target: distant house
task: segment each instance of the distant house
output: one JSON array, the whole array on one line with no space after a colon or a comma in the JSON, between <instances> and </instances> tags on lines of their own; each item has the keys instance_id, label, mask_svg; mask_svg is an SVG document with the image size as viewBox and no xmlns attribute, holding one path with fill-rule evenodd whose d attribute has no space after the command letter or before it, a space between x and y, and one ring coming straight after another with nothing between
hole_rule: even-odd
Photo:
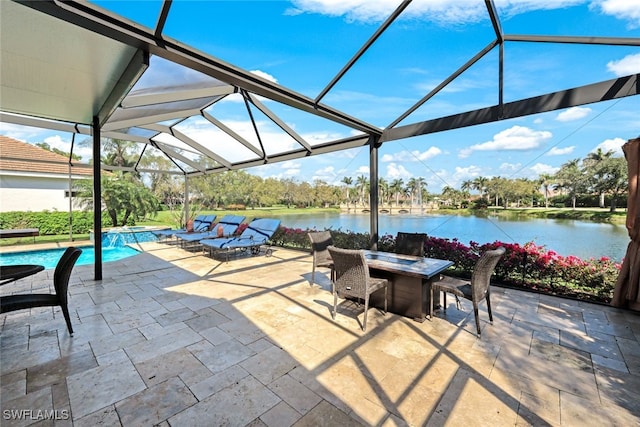
<instances>
[{"instance_id":1,"label":"distant house","mask_svg":"<svg viewBox=\"0 0 640 427\"><path fill-rule=\"evenodd\" d=\"M21 211L70 211L69 198L70 181L92 177L92 169L84 167L69 167L68 158L33 145L4 136L0 136L0 212Z\"/></svg>"}]
</instances>

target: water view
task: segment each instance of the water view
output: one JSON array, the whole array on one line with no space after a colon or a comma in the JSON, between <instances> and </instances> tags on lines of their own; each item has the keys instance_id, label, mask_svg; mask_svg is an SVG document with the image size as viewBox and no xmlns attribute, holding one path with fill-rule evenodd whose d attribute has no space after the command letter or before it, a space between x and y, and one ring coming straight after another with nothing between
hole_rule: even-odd
<instances>
[{"instance_id":1,"label":"water view","mask_svg":"<svg viewBox=\"0 0 640 427\"><path fill-rule=\"evenodd\" d=\"M481 244L498 240L508 243L521 243L532 242L565 256L574 255L584 259L606 256L618 261L623 259L629 239L625 226L621 225L570 220L548 219L506 219L495 216L485 217L437 215L420 216L398 215L379 215L379 235L390 234L395 235L398 231L413 232L424 232L431 236L451 239L456 238L462 243L468 245L471 240ZM362 232L369 232L369 216L365 214L318 214L316 215L287 215L282 217L282 226L294 228L330 228L336 230Z\"/></svg>"}]
</instances>

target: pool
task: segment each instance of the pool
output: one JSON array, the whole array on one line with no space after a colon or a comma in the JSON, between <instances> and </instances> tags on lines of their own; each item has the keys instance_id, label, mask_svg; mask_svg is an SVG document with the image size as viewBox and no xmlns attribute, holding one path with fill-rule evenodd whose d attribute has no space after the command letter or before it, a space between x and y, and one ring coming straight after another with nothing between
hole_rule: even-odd
<instances>
[{"instance_id":1,"label":"pool","mask_svg":"<svg viewBox=\"0 0 640 427\"><path fill-rule=\"evenodd\" d=\"M102 259L104 263L123 259L140 253L132 244L157 241L157 237L146 227L122 227L124 228L112 229L102 233ZM65 250L65 248L52 249L6 253L0 255L0 265L25 264L36 264L45 266L45 269L54 269ZM75 265L81 265L94 264L95 260L93 246L79 246L83 251ZM94 240L92 235L90 240Z\"/></svg>"},{"instance_id":2,"label":"pool","mask_svg":"<svg viewBox=\"0 0 640 427\"><path fill-rule=\"evenodd\" d=\"M54 269L66 248L57 248L53 249L16 252L0 254L0 265L25 264L37 264L45 266L45 269ZM140 253L141 252L130 246L115 246L113 247L102 247L102 256L103 262L108 262L123 259ZM93 264L95 260L93 246L78 246L83 251L75 265L82 265Z\"/></svg>"}]
</instances>

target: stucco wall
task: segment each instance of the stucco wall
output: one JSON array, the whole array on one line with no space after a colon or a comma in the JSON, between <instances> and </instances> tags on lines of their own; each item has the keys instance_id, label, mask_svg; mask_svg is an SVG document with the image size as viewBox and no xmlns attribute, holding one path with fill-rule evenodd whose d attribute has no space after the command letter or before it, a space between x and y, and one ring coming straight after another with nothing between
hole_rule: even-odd
<instances>
[{"instance_id":1,"label":"stucco wall","mask_svg":"<svg viewBox=\"0 0 640 427\"><path fill-rule=\"evenodd\" d=\"M48 210L69 211L69 199L64 195L68 191L69 183L68 178L24 176L0 175L0 212L19 211L39 211Z\"/></svg>"}]
</instances>

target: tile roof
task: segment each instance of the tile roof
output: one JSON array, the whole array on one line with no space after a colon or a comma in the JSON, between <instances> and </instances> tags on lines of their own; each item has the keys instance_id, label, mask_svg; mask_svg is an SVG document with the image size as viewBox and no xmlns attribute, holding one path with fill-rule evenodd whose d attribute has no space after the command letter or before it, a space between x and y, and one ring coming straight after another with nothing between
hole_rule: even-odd
<instances>
[{"instance_id":1,"label":"tile roof","mask_svg":"<svg viewBox=\"0 0 640 427\"><path fill-rule=\"evenodd\" d=\"M0 171L59 174L63 174L68 175L69 171L68 166L68 158L64 156L18 140L5 136L0 135ZM75 175L92 176L92 168L74 167L71 172Z\"/></svg>"}]
</instances>

